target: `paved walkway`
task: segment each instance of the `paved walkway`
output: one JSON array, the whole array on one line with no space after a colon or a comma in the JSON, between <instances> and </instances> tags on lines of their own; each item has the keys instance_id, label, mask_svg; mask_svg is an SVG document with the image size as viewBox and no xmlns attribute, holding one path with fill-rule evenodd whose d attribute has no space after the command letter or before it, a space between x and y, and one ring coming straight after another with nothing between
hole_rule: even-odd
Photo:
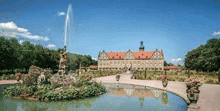
<instances>
[{"instance_id":1,"label":"paved walkway","mask_svg":"<svg viewBox=\"0 0 220 111\"><path fill-rule=\"evenodd\" d=\"M199 89L200 89L200 93L198 102L197 103L200 107L199 111L220 111L220 85L203 84ZM121 75L119 83L123 83L132 84L141 85L163 89L162 82L157 80L140 80L130 79L131 75L126 73ZM188 104L189 102L188 98L187 100L186 91L186 86L184 82L181 82L169 81L167 88L167 92L168 91L172 92L180 96L185 99ZM101 77L93 79L98 82L109 83L117 83L116 79L114 74L113 76Z\"/></svg>"},{"instance_id":2,"label":"paved walkway","mask_svg":"<svg viewBox=\"0 0 220 111\"><path fill-rule=\"evenodd\" d=\"M18 83L17 80L0 80L0 85L9 84L17 84Z\"/></svg>"}]
</instances>

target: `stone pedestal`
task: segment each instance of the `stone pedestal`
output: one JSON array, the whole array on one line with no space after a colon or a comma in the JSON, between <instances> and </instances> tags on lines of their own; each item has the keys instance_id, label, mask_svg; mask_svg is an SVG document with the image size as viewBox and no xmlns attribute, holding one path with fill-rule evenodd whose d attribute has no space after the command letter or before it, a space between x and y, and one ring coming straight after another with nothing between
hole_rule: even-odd
<instances>
[{"instance_id":1,"label":"stone pedestal","mask_svg":"<svg viewBox=\"0 0 220 111\"><path fill-rule=\"evenodd\" d=\"M60 53L61 59L60 57L59 69L58 74L61 75L67 75L68 74L67 61L66 51L64 51L61 55Z\"/></svg>"}]
</instances>

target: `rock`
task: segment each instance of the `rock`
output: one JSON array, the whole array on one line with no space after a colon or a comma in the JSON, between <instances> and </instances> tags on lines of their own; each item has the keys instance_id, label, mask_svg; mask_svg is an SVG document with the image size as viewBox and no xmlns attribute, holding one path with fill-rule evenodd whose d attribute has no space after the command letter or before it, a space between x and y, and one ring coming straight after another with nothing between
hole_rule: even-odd
<instances>
[{"instance_id":1,"label":"rock","mask_svg":"<svg viewBox=\"0 0 220 111\"><path fill-rule=\"evenodd\" d=\"M38 79L42 72L43 74L42 77L41 75L42 79L44 79L44 83L48 83L49 81L47 80L51 77L52 71L53 70L46 68L47 69L43 69L39 67L32 65L29 69L29 70L28 74L22 75L22 77L23 83L29 86L33 85L34 83L38 82L39 79ZM44 74L44 77L43 76Z\"/></svg>"}]
</instances>

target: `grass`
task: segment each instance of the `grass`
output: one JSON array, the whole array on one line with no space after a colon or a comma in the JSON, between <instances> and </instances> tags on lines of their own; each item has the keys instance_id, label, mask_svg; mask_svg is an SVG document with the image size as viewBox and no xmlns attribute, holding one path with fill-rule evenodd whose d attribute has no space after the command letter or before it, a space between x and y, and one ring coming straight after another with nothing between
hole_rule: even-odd
<instances>
[{"instance_id":1,"label":"grass","mask_svg":"<svg viewBox=\"0 0 220 111\"><path fill-rule=\"evenodd\" d=\"M165 74L162 72L150 72L150 71L146 73L146 79L145 76L145 72L143 71L141 72L137 72L135 76L136 76L136 79L145 80L161 80L161 75ZM204 83L211 84L219 84L218 80L218 76L208 75L194 74L190 74L190 77L192 77L196 78L200 80L204 77ZM171 73L167 73L168 77L169 75L170 81L174 81L183 82L188 78L188 74L183 74Z\"/></svg>"},{"instance_id":2,"label":"grass","mask_svg":"<svg viewBox=\"0 0 220 111\"><path fill-rule=\"evenodd\" d=\"M114 75L118 74L115 72L111 73L103 72L105 71L101 72L101 75L100 72L89 72L90 76L93 78L102 77L107 76ZM80 75L84 75L86 74L82 74Z\"/></svg>"}]
</instances>

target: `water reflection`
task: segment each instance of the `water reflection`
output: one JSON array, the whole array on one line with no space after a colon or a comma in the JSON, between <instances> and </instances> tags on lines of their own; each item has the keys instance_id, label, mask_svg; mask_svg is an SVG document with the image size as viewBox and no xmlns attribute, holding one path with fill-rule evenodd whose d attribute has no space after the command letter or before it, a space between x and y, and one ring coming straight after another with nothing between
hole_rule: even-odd
<instances>
[{"instance_id":1,"label":"water reflection","mask_svg":"<svg viewBox=\"0 0 220 111\"><path fill-rule=\"evenodd\" d=\"M86 111L84 110L93 111L101 110L110 111L119 111L117 110L126 111L131 111L148 110L152 111L157 110L155 111L162 110L171 110L186 111L187 109L187 105L184 100L176 95L173 94L165 91L147 87L143 86L139 86L126 84L106 84L102 84L107 88L108 92L105 94L98 97L89 98L81 100L62 101L50 102L45 102L37 101L33 102L25 100L15 100L8 98L4 97L2 94L2 89L0 85L0 102L2 103L0 107L5 109L3 109L3 111L7 109L7 111L74 111Z\"/></svg>"},{"instance_id":2,"label":"water reflection","mask_svg":"<svg viewBox=\"0 0 220 111\"><path fill-rule=\"evenodd\" d=\"M166 91L161 90L153 88L145 87L147 86L142 86L127 84L119 84L121 85L117 84L115 85L113 84L103 84L108 90L109 91L108 95L117 96L121 96L134 97L138 97L139 99L141 109L143 106L144 99L149 97L153 97L153 98L157 99L161 98L161 103L162 101L163 105L167 105L168 103L168 96Z\"/></svg>"},{"instance_id":3,"label":"water reflection","mask_svg":"<svg viewBox=\"0 0 220 111\"><path fill-rule=\"evenodd\" d=\"M96 100L96 97L80 100L63 101L49 102L34 101L20 100L14 100L4 97L3 96L4 105L4 109L10 109L10 111L17 111L15 110L22 111L70 111L71 109L80 110L81 106L82 107L86 109L88 109L90 108L92 103ZM18 106L16 107L10 107L12 106Z\"/></svg>"},{"instance_id":4,"label":"water reflection","mask_svg":"<svg viewBox=\"0 0 220 111\"><path fill-rule=\"evenodd\" d=\"M165 92L161 94L162 102L165 106L166 105L168 104L168 97L167 92L166 94Z\"/></svg>"}]
</instances>

